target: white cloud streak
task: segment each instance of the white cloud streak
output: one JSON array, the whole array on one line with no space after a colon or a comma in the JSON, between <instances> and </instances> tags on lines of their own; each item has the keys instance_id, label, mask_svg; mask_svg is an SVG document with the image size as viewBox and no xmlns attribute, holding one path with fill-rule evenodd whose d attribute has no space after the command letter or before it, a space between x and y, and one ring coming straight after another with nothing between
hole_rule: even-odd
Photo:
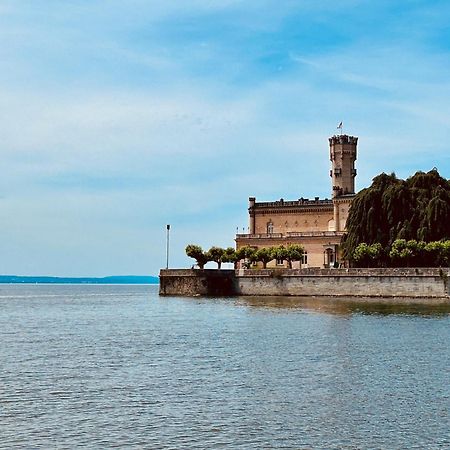
<instances>
[{"instance_id":1,"label":"white cloud streak","mask_svg":"<svg viewBox=\"0 0 450 450\"><path fill-rule=\"evenodd\" d=\"M129 1L126 6L113 0L105 11L105 1L64 4L60 2L5 2L0 8L0 21L10 19L0 33L2 46L0 68L0 153L3 169L0 181L0 217L4 237L0 250L4 257L0 272L37 273L64 275L105 275L109 273L155 273L164 258L164 224L174 224L174 264L187 264L182 250L187 243L231 245L235 227L247 227L246 205L249 194L263 199L329 196L327 138L341 119L346 131L360 136L358 187L364 187L379 171L395 171L401 176L437 165L444 176L450 176L450 162L446 146L450 119L448 50L426 47L427 30L417 30L407 45L403 39L409 24L387 17L395 26L390 35L375 40L360 32L334 49L324 45L315 52L300 40L313 33L318 42L335 18L334 14L346 6L366 9L371 2L277 2L208 1L172 2ZM287 24L294 14L305 19L297 24L300 32L310 22L323 24L297 37ZM443 21L429 8L426 22ZM356 30L364 25L364 11L360 9ZM389 8L390 2L380 2L380 8Z\"/></svg>"}]
</instances>

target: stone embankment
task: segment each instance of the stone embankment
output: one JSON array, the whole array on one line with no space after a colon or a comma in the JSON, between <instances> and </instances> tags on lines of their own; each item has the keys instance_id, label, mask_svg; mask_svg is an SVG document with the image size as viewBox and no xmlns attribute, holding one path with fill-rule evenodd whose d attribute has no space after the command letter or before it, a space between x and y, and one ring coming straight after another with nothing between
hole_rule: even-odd
<instances>
[{"instance_id":1,"label":"stone embankment","mask_svg":"<svg viewBox=\"0 0 450 450\"><path fill-rule=\"evenodd\" d=\"M449 283L450 269L430 268L328 269L311 268L307 269L217 270L179 269L160 270L160 295L203 296L330 296L335 297L438 299L450 303L450 290Z\"/></svg>"}]
</instances>

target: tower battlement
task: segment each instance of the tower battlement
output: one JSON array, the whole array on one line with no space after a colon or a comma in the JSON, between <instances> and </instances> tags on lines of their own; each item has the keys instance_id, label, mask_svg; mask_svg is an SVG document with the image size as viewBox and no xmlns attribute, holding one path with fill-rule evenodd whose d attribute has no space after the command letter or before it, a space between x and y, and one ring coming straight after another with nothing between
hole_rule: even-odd
<instances>
[{"instance_id":1,"label":"tower battlement","mask_svg":"<svg viewBox=\"0 0 450 450\"><path fill-rule=\"evenodd\" d=\"M331 145L342 144L352 144L356 146L358 141L358 137L351 136L347 135L335 135L329 138L330 147Z\"/></svg>"},{"instance_id":2,"label":"tower battlement","mask_svg":"<svg viewBox=\"0 0 450 450\"><path fill-rule=\"evenodd\" d=\"M357 156L357 149L358 137L346 135L336 135L329 138L330 150L330 159L332 163L332 167L330 171L330 175L332 179L332 194L333 198L341 196L355 193L355 180L356 174L355 163Z\"/></svg>"}]
</instances>

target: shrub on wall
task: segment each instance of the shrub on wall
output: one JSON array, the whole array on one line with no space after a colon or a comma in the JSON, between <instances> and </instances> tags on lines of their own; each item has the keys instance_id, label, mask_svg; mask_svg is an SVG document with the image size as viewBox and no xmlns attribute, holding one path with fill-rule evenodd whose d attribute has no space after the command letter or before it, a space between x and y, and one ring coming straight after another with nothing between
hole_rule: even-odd
<instances>
[{"instance_id":1,"label":"shrub on wall","mask_svg":"<svg viewBox=\"0 0 450 450\"><path fill-rule=\"evenodd\" d=\"M427 243L423 241L399 239L397 238L385 253L380 243L369 245L363 242L357 246L352 256L352 262L355 267L380 267L384 266L391 267L448 267L450 264L450 240L435 241Z\"/></svg>"}]
</instances>

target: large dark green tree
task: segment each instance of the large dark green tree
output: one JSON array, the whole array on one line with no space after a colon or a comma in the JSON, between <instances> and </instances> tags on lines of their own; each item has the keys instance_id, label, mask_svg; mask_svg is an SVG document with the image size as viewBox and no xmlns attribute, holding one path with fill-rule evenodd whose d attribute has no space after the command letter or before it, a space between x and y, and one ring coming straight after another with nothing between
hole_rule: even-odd
<instances>
[{"instance_id":1,"label":"large dark green tree","mask_svg":"<svg viewBox=\"0 0 450 450\"><path fill-rule=\"evenodd\" d=\"M428 242L450 238L450 181L440 176L437 170L433 169L427 173L419 172L406 180L398 179L394 174L388 175L383 173L374 178L371 186L359 192L355 197L350 208L347 224L347 234L343 244L345 258L352 260L355 251L359 244L364 243L369 245L380 243L386 255L390 254L388 248L398 239L423 241Z\"/></svg>"}]
</instances>

